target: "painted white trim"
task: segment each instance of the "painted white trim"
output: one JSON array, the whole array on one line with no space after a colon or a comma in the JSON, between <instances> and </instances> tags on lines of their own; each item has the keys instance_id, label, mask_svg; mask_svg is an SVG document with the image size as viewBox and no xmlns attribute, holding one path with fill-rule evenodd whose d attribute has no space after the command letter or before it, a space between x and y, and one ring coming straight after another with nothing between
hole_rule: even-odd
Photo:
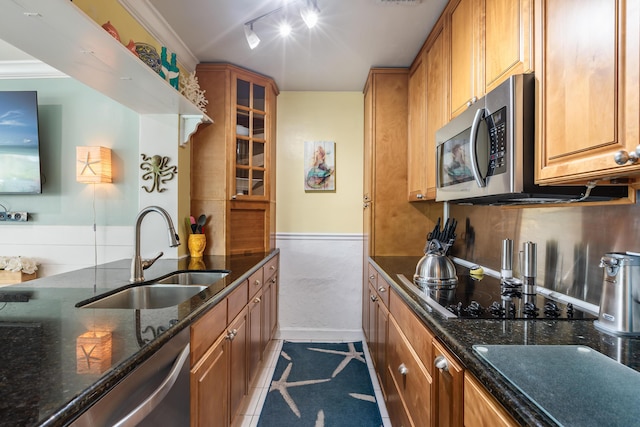
<instances>
[{"instance_id":1,"label":"painted white trim","mask_svg":"<svg viewBox=\"0 0 640 427\"><path fill-rule=\"evenodd\" d=\"M147 0L118 0L121 5L157 40L171 52L176 53L178 62L190 73L194 71L199 61L178 35L152 4Z\"/></svg>"},{"instance_id":2,"label":"painted white trim","mask_svg":"<svg viewBox=\"0 0 640 427\"><path fill-rule=\"evenodd\" d=\"M352 241L363 241L363 234L359 233L345 233L341 234L319 233L276 233L276 240L329 240Z\"/></svg>"},{"instance_id":3,"label":"painted white trim","mask_svg":"<svg viewBox=\"0 0 640 427\"><path fill-rule=\"evenodd\" d=\"M38 60L32 59L34 60L12 60L0 61L0 79L19 79L42 78L69 78L69 76L50 66Z\"/></svg>"}]
</instances>

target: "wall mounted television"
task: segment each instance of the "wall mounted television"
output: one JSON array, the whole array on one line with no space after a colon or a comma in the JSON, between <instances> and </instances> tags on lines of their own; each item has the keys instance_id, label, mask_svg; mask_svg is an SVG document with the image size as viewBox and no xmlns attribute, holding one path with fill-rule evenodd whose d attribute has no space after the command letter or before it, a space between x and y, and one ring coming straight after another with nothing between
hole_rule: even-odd
<instances>
[{"instance_id":1,"label":"wall mounted television","mask_svg":"<svg viewBox=\"0 0 640 427\"><path fill-rule=\"evenodd\" d=\"M37 194L42 192L40 153L40 146L38 118L37 91L0 91L0 194Z\"/></svg>"}]
</instances>

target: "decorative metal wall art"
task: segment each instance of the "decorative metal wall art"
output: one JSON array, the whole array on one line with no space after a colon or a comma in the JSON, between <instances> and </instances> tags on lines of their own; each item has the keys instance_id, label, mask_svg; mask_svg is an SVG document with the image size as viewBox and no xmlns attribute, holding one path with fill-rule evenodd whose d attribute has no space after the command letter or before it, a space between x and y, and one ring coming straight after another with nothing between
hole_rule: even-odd
<instances>
[{"instance_id":1,"label":"decorative metal wall art","mask_svg":"<svg viewBox=\"0 0 640 427\"><path fill-rule=\"evenodd\" d=\"M154 190L160 193L166 191L166 188L162 188L161 185L173 179L177 171L177 166L168 166L170 159L166 156L155 155L149 156L143 153L141 155L143 161L140 165L140 168L145 172L142 176L142 180L152 180L152 184L150 188L146 186L141 186L145 191L149 193L153 192Z\"/></svg>"}]
</instances>

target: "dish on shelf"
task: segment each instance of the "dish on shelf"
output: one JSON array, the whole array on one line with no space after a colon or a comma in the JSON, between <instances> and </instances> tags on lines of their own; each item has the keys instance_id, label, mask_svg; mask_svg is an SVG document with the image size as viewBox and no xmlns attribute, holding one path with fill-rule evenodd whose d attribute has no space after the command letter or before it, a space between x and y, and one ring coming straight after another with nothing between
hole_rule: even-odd
<instances>
[{"instance_id":1,"label":"dish on shelf","mask_svg":"<svg viewBox=\"0 0 640 427\"><path fill-rule=\"evenodd\" d=\"M246 127L241 125L237 125L236 128L236 134L238 135L245 136L249 136L249 129Z\"/></svg>"},{"instance_id":2,"label":"dish on shelf","mask_svg":"<svg viewBox=\"0 0 640 427\"><path fill-rule=\"evenodd\" d=\"M148 66L154 70L155 72L159 74L161 70L161 59L154 46L147 44L148 43L136 42L135 45L135 49L138 54L139 58Z\"/></svg>"}]
</instances>

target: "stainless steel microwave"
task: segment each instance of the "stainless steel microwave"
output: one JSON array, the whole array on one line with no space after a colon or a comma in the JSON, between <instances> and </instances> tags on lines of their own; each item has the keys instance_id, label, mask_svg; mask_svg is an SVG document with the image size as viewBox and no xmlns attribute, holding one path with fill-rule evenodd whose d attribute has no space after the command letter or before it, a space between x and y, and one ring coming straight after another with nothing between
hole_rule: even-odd
<instances>
[{"instance_id":1,"label":"stainless steel microwave","mask_svg":"<svg viewBox=\"0 0 640 427\"><path fill-rule=\"evenodd\" d=\"M518 74L509 78L436 132L436 169L437 178L436 201L454 201L471 204L503 204L563 202L608 200L627 196L627 188L623 186L607 186L588 189L583 186L539 186L534 184L534 87L535 83L534 74Z\"/></svg>"}]
</instances>

